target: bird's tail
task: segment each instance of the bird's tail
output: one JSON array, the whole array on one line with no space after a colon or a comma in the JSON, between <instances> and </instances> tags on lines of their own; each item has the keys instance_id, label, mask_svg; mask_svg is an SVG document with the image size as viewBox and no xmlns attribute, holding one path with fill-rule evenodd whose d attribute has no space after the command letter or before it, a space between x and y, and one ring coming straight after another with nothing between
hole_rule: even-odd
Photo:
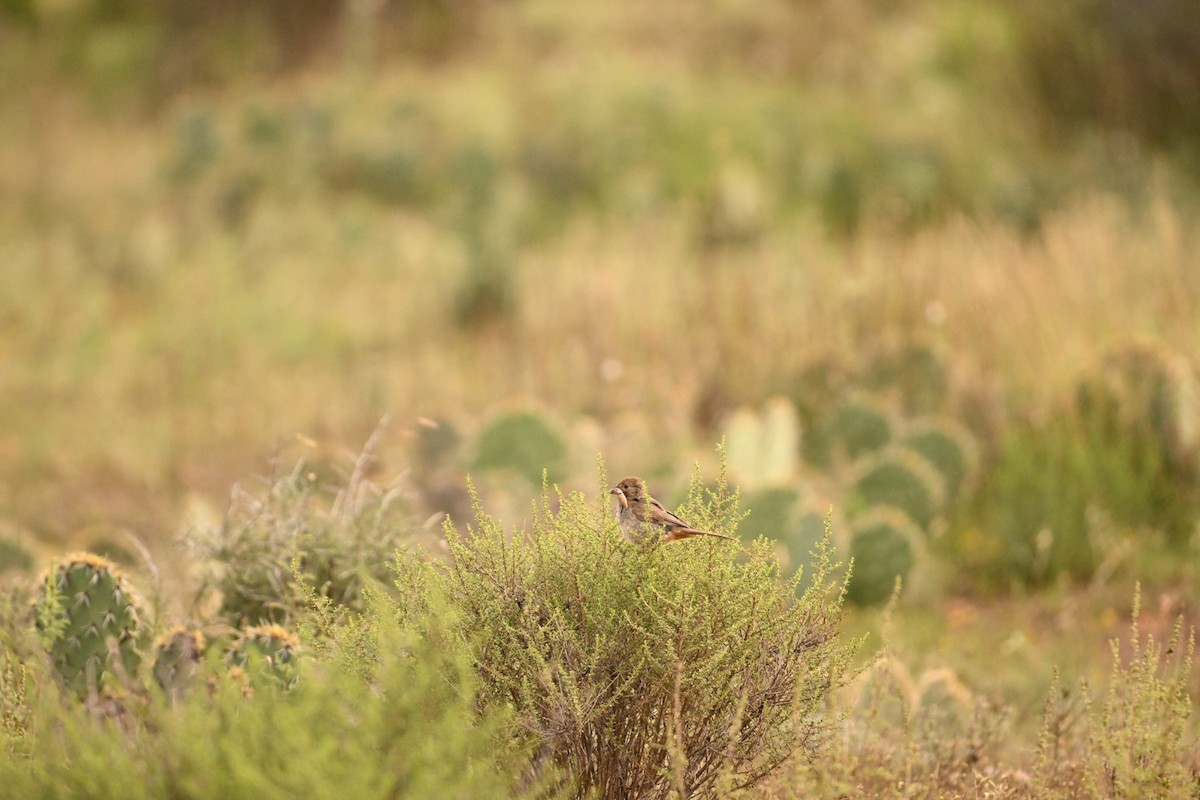
<instances>
[{"instance_id":1,"label":"bird's tail","mask_svg":"<svg viewBox=\"0 0 1200 800\"><path fill-rule=\"evenodd\" d=\"M677 528L669 535L669 541L675 541L696 536L707 536L722 539L736 541L736 537L692 528Z\"/></svg>"}]
</instances>

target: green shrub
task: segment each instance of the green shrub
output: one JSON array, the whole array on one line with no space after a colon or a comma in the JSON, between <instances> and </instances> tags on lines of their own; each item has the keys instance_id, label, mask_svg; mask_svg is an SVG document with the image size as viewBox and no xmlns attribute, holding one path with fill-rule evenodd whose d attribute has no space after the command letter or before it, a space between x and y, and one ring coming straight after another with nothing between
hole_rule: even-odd
<instances>
[{"instance_id":1,"label":"green shrub","mask_svg":"<svg viewBox=\"0 0 1200 800\"><path fill-rule=\"evenodd\" d=\"M564 441L541 416L532 412L514 412L502 416L490 422L480 436L474 468L482 471L493 470L507 470L522 476L535 485L540 485L544 469L551 481L561 480L564 475L568 451Z\"/></svg>"},{"instance_id":2,"label":"green shrub","mask_svg":"<svg viewBox=\"0 0 1200 800\"><path fill-rule=\"evenodd\" d=\"M184 540L202 567L200 597L214 591L220 595L219 613L235 628L268 622L287 623L305 604L293 579L292 564L295 560L306 583L337 604L361 609L363 581L387 579L389 562L397 550L407 544L414 529L407 484L397 480L388 485L377 485L368 478L376 436L372 437L343 484L325 486L316 470L303 460L289 473L272 481L262 498L235 489L231 505L219 525L187 531Z\"/></svg>"},{"instance_id":3,"label":"green shrub","mask_svg":"<svg viewBox=\"0 0 1200 800\"><path fill-rule=\"evenodd\" d=\"M817 564L814 585L797 599L793 583L781 582L771 543L759 539L738 559L732 542L709 541L641 548L629 546L616 528L608 503L590 503L583 495L558 496L556 512L546 492L530 531L508 535L495 520L481 513L466 537L448 525L451 560L439 573L439 585L461 612L462 636L473 644L483 708L514 707L521 730L532 736L541 758L559 764L574 778L579 797L591 791L602 797L716 797L760 780L795 752L815 756L828 722L821 713L824 698L842 679L850 651L837 640L841 601L830 580L828 537ZM703 494L697 474L682 513L691 523L719 533L732 533L737 521L736 498L727 495L722 478L715 492Z\"/></svg>"},{"instance_id":4,"label":"green shrub","mask_svg":"<svg viewBox=\"0 0 1200 800\"><path fill-rule=\"evenodd\" d=\"M1098 510L1120 526L1154 528L1164 533L1168 540L1182 545L1194 528L1197 512L1193 491L1182 490L1166 477L1161 451L1143 437L1098 431L1089 423L1061 413L1040 425L1025 423L1012 425L1002 440L998 462L984 474L971 516L981 530L994 537L999 550L983 566L1023 580L1041 582L1063 573L1084 577L1090 575L1102 554L1093 542L1090 515ZM965 564L972 561L971 553L964 551Z\"/></svg>"},{"instance_id":5,"label":"green shrub","mask_svg":"<svg viewBox=\"0 0 1200 800\"><path fill-rule=\"evenodd\" d=\"M1096 701L1086 683L1073 699L1056 675L1047 697L1033 783L1043 788L1038 796L1053 800L1072 798L1158 798L1183 800L1196 797L1195 746L1190 693L1195 651L1194 629L1184 629L1182 616L1177 619L1168 641L1163 644L1150 634L1143 639L1140 628L1140 585L1134 597L1129 642L1130 658L1123 659L1121 643L1116 638L1110 642L1111 668L1102 703Z\"/></svg>"},{"instance_id":6,"label":"green shrub","mask_svg":"<svg viewBox=\"0 0 1200 800\"><path fill-rule=\"evenodd\" d=\"M747 512L737 526L737 537L745 542L760 536L775 540L780 548L781 566L785 575L791 577L798 571L802 571L800 590L807 589L810 584L811 571L803 569L810 563L814 552L818 551L825 536L826 528L825 513L813 506L808 494L789 487L762 490L746 496L744 503Z\"/></svg>"},{"instance_id":7,"label":"green shrub","mask_svg":"<svg viewBox=\"0 0 1200 800\"><path fill-rule=\"evenodd\" d=\"M335 799L530 797L534 786L524 790L514 765L527 763L529 753L513 745L511 720L501 708L479 715L473 699L477 687L463 647L447 633L441 613L423 617L419 625L398 627L393 610L380 606L358 618L357 629L371 631L371 649L379 655L365 675L344 668L342 660L328 656L315 661L292 691L259 690L249 693L210 658L200 669L205 691L191 691L173 703L153 693L148 702L128 703L119 722L94 716L79 702L64 702L34 669L23 682L25 723L22 746L33 758L0 754L0 780L5 796L70 800L136 800L226 798L233 800ZM8 701L18 683L0 674Z\"/></svg>"}]
</instances>

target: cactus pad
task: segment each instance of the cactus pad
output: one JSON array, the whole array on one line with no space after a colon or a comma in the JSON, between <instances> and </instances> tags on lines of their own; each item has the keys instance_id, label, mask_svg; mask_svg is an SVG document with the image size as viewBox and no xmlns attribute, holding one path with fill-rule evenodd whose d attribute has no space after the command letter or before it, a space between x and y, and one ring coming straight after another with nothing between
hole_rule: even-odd
<instances>
[{"instance_id":1,"label":"cactus pad","mask_svg":"<svg viewBox=\"0 0 1200 800\"><path fill-rule=\"evenodd\" d=\"M166 694L174 700L179 698L188 689L195 677L205 648L205 637L200 631L183 626L176 626L159 638L154 647L153 675L156 681Z\"/></svg>"},{"instance_id":2,"label":"cactus pad","mask_svg":"<svg viewBox=\"0 0 1200 800\"><path fill-rule=\"evenodd\" d=\"M525 477L532 483L541 485L543 469L547 471L551 481L560 480L565 472L568 448L562 439L541 416L528 412L517 412L500 417L489 424L480 437L475 467L480 470L510 470Z\"/></svg>"},{"instance_id":3,"label":"cactus pad","mask_svg":"<svg viewBox=\"0 0 1200 800\"><path fill-rule=\"evenodd\" d=\"M260 676L266 677L277 684L289 689L298 679L296 666L299 650L299 640L295 635L278 625L262 625L245 628L239 638L234 642L230 655L230 661L233 667L243 670L248 675L251 682L255 684Z\"/></svg>"},{"instance_id":4,"label":"cactus pad","mask_svg":"<svg viewBox=\"0 0 1200 800\"><path fill-rule=\"evenodd\" d=\"M879 454L868 457L854 467L850 484L852 494L851 507L863 511L880 506L892 506L901 510L923 530L930 531L933 522L944 506L946 494L944 478L922 456L905 447L893 447Z\"/></svg>"},{"instance_id":5,"label":"cactus pad","mask_svg":"<svg viewBox=\"0 0 1200 800\"><path fill-rule=\"evenodd\" d=\"M903 445L919 454L938 470L945 482L947 501L953 501L959 496L965 485L971 484L976 477L979 461L978 446L972 434L956 422L949 419L928 419L915 422L908 426L901 440Z\"/></svg>"},{"instance_id":6,"label":"cactus pad","mask_svg":"<svg viewBox=\"0 0 1200 800\"><path fill-rule=\"evenodd\" d=\"M886 407L870 398L862 397L844 403L833 411L825 426L825 435L833 456L851 461L884 448L892 438L894 425Z\"/></svg>"},{"instance_id":7,"label":"cactus pad","mask_svg":"<svg viewBox=\"0 0 1200 800\"><path fill-rule=\"evenodd\" d=\"M136 646L141 624L140 600L114 563L93 554L79 553L68 557L41 581L37 601L37 627L45 633L47 650L54 668L64 684L81 695L96 694L108 674L117 669L128 675L134 675L140 661Z\"/></svg>"},{"instance_id":8,"label":"cactus pad","mask_svg":"<svg viewBox=\"0 0 1200 800\"><path fill-rule=\"evenodd\" d=\"M853 562L853 571L848 591L848 598L859 605L870 605L885 602L892 594L896 578L906 578L923 551L921 531L902 510L880 507L856 521L852 528L850 551Z\"/></svg>"}]
</instances>

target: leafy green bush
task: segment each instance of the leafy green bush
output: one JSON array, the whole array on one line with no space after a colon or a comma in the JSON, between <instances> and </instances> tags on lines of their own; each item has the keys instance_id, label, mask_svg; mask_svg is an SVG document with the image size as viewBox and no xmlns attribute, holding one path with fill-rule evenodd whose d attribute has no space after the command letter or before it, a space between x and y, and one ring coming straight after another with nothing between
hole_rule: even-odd
<instances>
[{"instance_id":1,"label":"leafy green bush","mask_svg":"<svg viewBox=\"0 0 1200 800\"><path fill-rule=\"evenodd\" d=\"M1195 633L1178 618L1166 643L1156 641L1152 633L1143 639L1140 628L1140 585L1134 597L1129 640L1131 658L1123 660L1120 640L1111 640L1111 669L1102 704L1095 701L1086 683L1074 699L1056 677L1048 693L1034 776L1035 784L1043 788L1038 796L1053 800L1069 798L1195 798L1198 785L1194 762L1194 737L1191 726L1192 701L1189 694L1195 654ZM1073 717L1082 718L1073 732L1065 722Z\"/></svg>"},{"instance_id":2,"label":"leafy green bush","mask_svg":"<svg viewBox=\"0 0 1200 800\"><path fill-rule=\"evenodd\" d=\"M14 725L4 729L9 751L0 754L0 780L5 796L88 799L229 798L233 800L283 798L467 798L532 796L513 766L525 763L529 754L514 745L506 713L500 708L480 716L474 704L475 681L463 647L447 632L442 614L425 617L419 626L398 626L395 610L383 604L358 617L353 629L370 632L369 650L377 657L350 670L343 659L327 655L311 662L303 680L287 693L266 685L248 694L216 658L202 665L204 691L191 691L171 702L159 693L113 700L121 715L98 717L73 698L60 696L37 666L15 670L11 660L0 675L5 703L14 703Z\"/></svg>"},{"instance_id":3,"label":"leafy green bush","mask_svg":"<svg viewBox=\"0 0 1200 800\"><path fill-rule=\"evenodd\" d=\"M186 532L185 541L202 566L200 596L215 591L220 595L220 614L235 628L267 622L286 623L307 603L298 595L291 564L295 561L306 583L337 604L361 609L363 581L388 579L388 565L397 550L407 543L414 529L405 483L398 481L382 487L367 478L376 437L372 437L342 485L324 486L314 467L301 460L290 473L271 481L263 498L236 490L229 509L219 525Z\"/></svg>"},{"instance_id":4,"label":"leafy green bush","mask_svg":"<svg viewBox=\"0 0 1200 800\"><path fill-rule=\"evenodd\" d=\"M1197 515L1193 492L1181 489L1164 475L1165 465L1161 452L1147 439L1138 435L1097 430L1091 423L1060 413L1043 424L1014 423L1002 440L999 459L983 477L972 515L980 529L995 539L998 549L983 567L1033 582L1046 581L1061 573L1087 577L1103 555L1094 542L1090 515L1100 511L1120 526L1154 528L1181 543L1193 528ZM975 558L964 552L968 564Z\"/></svg>"},{"instance_id":5,"label":"leafy green bush","mask_svg":"<svg viewBox=\"0 0 1200 800\"><path fill-rule=\"evenodd\" d=\"M559 765L574 778L579 796L592 791L603 797L717 797L762 779L795 753L814 756L829 722L821 712L824 697L842 681L851 650L837 640L841 598L832 583L827 536L816 565L813 585L797 597L794 582L781 582L772 543L759 539L738 559L733 544L714 540L644 548L630 546L616 529L608 503L592 503L580 494L551 498L545 490L531 530L509 536L496 520L480 512L466 535L448 525L451 560L438 574L438 584L461 612L462 637L472 643L483 708L515 708L518 726L536 742L539 758ZM727 494L723 475L714 492L703 491L697 474L682 513L691 523L716 532L733 533L738 519L736 497Z\"/></svg>"}]
</instances>

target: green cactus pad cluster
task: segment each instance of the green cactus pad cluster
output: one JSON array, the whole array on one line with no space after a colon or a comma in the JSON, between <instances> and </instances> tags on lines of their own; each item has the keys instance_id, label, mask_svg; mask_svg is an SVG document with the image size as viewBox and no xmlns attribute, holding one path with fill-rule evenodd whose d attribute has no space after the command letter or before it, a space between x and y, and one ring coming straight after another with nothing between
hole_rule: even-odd
<instances>
[{"instance_id":1,"label":"green cactus pad cluster","mask_svg":"<svg viewBox=\"0 0 1200 800\"><path fill-rule=\"evenodd\" d=\"M901 439L901 443L927 460L941 475L945 484L947 500L952 502L959 497L965 486L970 485L976 477L979 463L979 448L973 435L963 426L951 419L929 418L916 421L908 425Z\"/></svg>"},{"instance_id":2,"label":"green cactus pad cluster","mask_svg":"<svg viewBox=\"0 0 1200 800\"><path fill-rule=\"evenodd\" d=\"M885 602L891 596L897 578L906 578L920 557L924 548L922 532L904 512L898 509L882 506L857 519L852 525L850 551L853 562L853 571L847 594L849 599L859 605L870 605Z\"/></svg>"},{"instance_id":3,"label":"green cactus pad cluster","mask_svg":"<svg viewBox=\"0 0 1200 800\"><path fill-rule=\"evenodd\" d=\"M185 626L177 626L164 633L156 642L154 648L153 674L156 682L169 697L174 700L180 698L193 683L204 653L206 642L202 632Z\"/></svg>"},{"instance_id":4,"label":"green cactus pad cluster","mask_svg":"<svg viewBox=\"0 0 1200 800\"><path fill-rule=\"evenodd\" d=\"M892 440L895 425L885 406L871 398L863 396L845 402L835 409L825 426L825 434L832 456L836 459L852 461L883 448Z\"/></svg>"},{"instance_id":5,"label":"green cactus pad cluster","mask_svg":"<svg viewBox=\"0 0 1200 800\"><path fill-rule=\"evenodd\" d=\"M547 471L551 482L561 480L566 470L568 450L563 438L540 416L531 412L514 412L500 417L489 424L480 436L474 468L482 471L495 470L509 470L524 477L534 484L541 484L543 470Z\"/></svg>"},{"instance_id":6,"label":"green cactus pad cluster","mask_svg":"<svg viewBox=\"0 0 1200 800\"><path fill-rule=\"evenodd\" d=\"M897 399L907 413L929 413L941 410L945 405L949 389L949 370L942 352L939 348L923 343L911 343L905 346L885 348L876 352L862 377L865 385L876 391L885 391Z\"/></svg>"},{"instance_id":7,"label":"green cactus pad cluster","mask_svg":"<svg viewBox=\"0 0 1200 800\"><path fill-rule=\"evenodd\" d=\"M114 670L119 670L129 677L135 674L141 658L137 650L137 638L141 630L141 602L125 578L111 561L89 553L77 553L69 557L46 575L39 588L36 603L36 623L41 631L54 669L64 685L82 695L95 694Z\"/></svg>"},{"instance_id":8,"label":"green cactus pad cluster","mask_svg":"<svg viewBox=\"0 0 1200 800\"><path fill-rule=\"evenodd\" d=\"M737 530L738 537L744 540L749 540L759 535L784 541L792 531L795 521L795 511L800 499L800 493L791 487L780 487L758 491L747 496L743 501L743 507L750 512L739 524Z\"/></svg>"},{"instance_id":9,"label":"green cactus pad cluster","mask_svg":"<svg viewBox=\"0 0 1200 800\"><path fill-rule=\"evenodd\" d=\"M878 506L890 506L900 509L923 530L928 532L944 505L946 496L945 481L935 468L917 453L902 447L895 447L869 457L855 466L850 484L850 508L867 510Z\"/></svg>"},{"instance_id":10,"label":"green cactus pad cluster","mask_svg":"<svg viewBox=\"0 0 1200 800\"><path fill-rule=\"evenodd\" d=\"M253 684L261 677L286 688L293 686L298 678L296 666L300 646L298 638L286 629L278 625L269 624L244 628L232 647L230 654L230 662L233 667L243 670Z\"/></svg>"}]
</instances>

